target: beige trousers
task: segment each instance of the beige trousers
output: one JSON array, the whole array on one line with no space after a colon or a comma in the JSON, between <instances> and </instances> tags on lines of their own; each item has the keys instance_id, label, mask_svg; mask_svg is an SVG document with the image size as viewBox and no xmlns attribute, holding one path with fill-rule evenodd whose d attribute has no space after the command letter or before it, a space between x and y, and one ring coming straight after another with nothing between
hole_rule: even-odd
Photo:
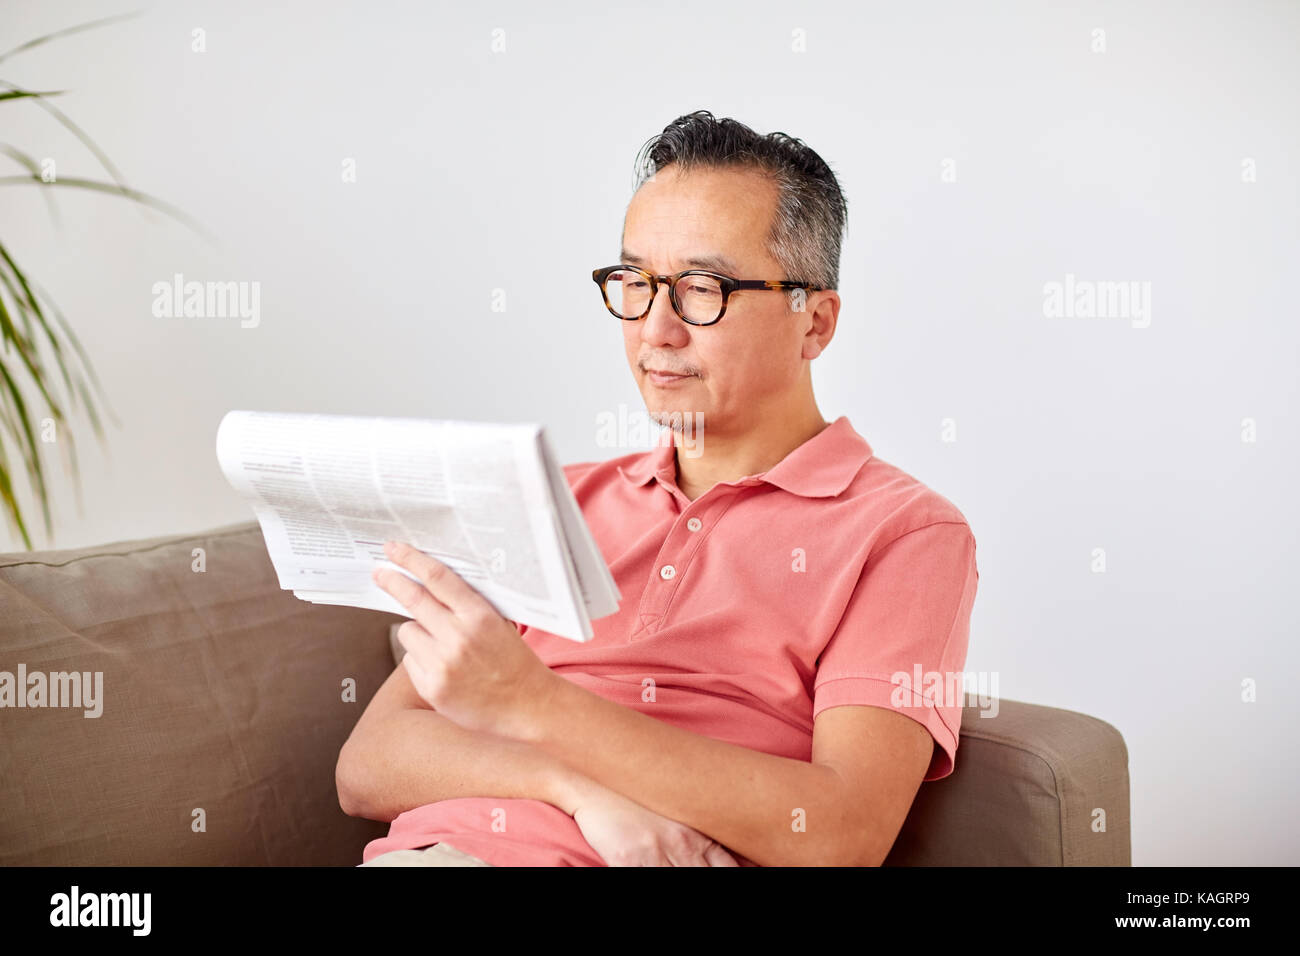
<instances>
[{"instance_id":1,"label":"beige trousers","mask_svg":"<svg viewBox=\"0 0 1300 956\"><path fill-rule=\"evenodd\" d=\"M378 856L359 866L493 866L483 860L463 852L445 843L436 843L430 846L416 849L406 849L391 851Z\"/></svg>"}]
</instances>

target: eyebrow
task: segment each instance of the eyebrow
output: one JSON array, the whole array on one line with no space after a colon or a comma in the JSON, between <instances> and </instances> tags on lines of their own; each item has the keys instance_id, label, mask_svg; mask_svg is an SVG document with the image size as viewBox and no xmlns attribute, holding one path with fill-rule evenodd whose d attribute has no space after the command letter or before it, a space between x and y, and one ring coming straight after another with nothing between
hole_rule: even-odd
<instances>
[{"instance_id":1,"label":"eyebrow","mask_svg":"<svg viewBox=\"0 0 1300 956\"><path fill-rule=\"evenodd\" d=\"M720 272L735 277L740 271L728 258L720 254L691 257L685 260L686 268L696 268ZM620 254L620 261L629 265L644 266L646 262L644 258L623 248Z\"/></svg>"}]
</instances>

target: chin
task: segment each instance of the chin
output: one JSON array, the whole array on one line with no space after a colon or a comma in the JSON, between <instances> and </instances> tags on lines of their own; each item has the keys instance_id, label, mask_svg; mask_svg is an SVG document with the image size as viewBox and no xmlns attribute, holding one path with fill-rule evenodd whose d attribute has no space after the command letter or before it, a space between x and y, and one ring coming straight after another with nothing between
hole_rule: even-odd
<instances>
[{"instance_id":1,"label":"chin","mask_svg":"<svg viewBox=\"0 0 1300 956\"><path fill-rule=\"evenodd\" d=\"M702 432L704 413L699 411L671 409L648 409L648 415L650 420L657 425L668 428L677 433L690 437L697 435Z\"/></svg>"},{"instance_id":2,"label":"chin","mask_svg":"<svg viewBox=\"0 0 1300 956\"><path fill-rule=\"evenodd\" d=\"M681 412L670 410L652 409L648 409L648 416L650 421L658 426L672 427L676 430L680 430L682 420L684 416Z\"/></svg>"}]
</instances>

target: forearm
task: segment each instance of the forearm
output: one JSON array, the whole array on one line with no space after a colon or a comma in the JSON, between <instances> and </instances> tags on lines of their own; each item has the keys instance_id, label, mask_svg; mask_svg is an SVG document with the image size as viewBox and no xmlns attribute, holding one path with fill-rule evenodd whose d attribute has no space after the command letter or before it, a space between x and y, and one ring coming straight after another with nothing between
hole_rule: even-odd
<instances>
[{"instance_id":1,"label":"forearm","mask_svg":"<svg viewBox=\"0 0 1300 956\"><path fill-rule=\"evenodd\" d=\"M861 865L852 848L866 845L860 830L865 823L850 811L855 804L841 777L829 766L767 754L687 731L606 699L562 679L554 687L554 694L542 700L508 733L576 770L580 776L629 797L656 813L688 825L760 865Z\"/></svg>"},{"instance_id":2,"label":"forearm","mask_svg":"<svg viewBox=\"0 0 1300 956\"><path fill-rule=\"evenodd\" d=\"M430 709L400 709L357 728L342 748L335 773L341 808L349 815L388 822L406 810L447 799L475 796L539 799L573 814L575 797L589 781L557 757L519 740L466 729Z\"/></svg>"}]
</instances>

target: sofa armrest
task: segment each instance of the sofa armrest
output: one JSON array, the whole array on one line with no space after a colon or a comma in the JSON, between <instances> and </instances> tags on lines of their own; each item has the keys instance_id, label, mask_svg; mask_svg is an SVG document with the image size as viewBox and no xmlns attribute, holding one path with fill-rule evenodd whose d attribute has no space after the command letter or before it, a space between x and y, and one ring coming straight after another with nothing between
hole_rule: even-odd
<instances>
[{"instance_id":1,"label":"sofa armrest","mask_svg":"<svg viewBox=\"0 0 1300 956\"><path fill-rule=\"evenodd\" d=\"M998 700L996 716L982 716L973 696L967 694L954 772L944 779L923 784L885 865L1014 866L1131 866L1128 755L1122 735L1110 724L1083 713L1011 700Z\"/></svg>"}]
</instances>

